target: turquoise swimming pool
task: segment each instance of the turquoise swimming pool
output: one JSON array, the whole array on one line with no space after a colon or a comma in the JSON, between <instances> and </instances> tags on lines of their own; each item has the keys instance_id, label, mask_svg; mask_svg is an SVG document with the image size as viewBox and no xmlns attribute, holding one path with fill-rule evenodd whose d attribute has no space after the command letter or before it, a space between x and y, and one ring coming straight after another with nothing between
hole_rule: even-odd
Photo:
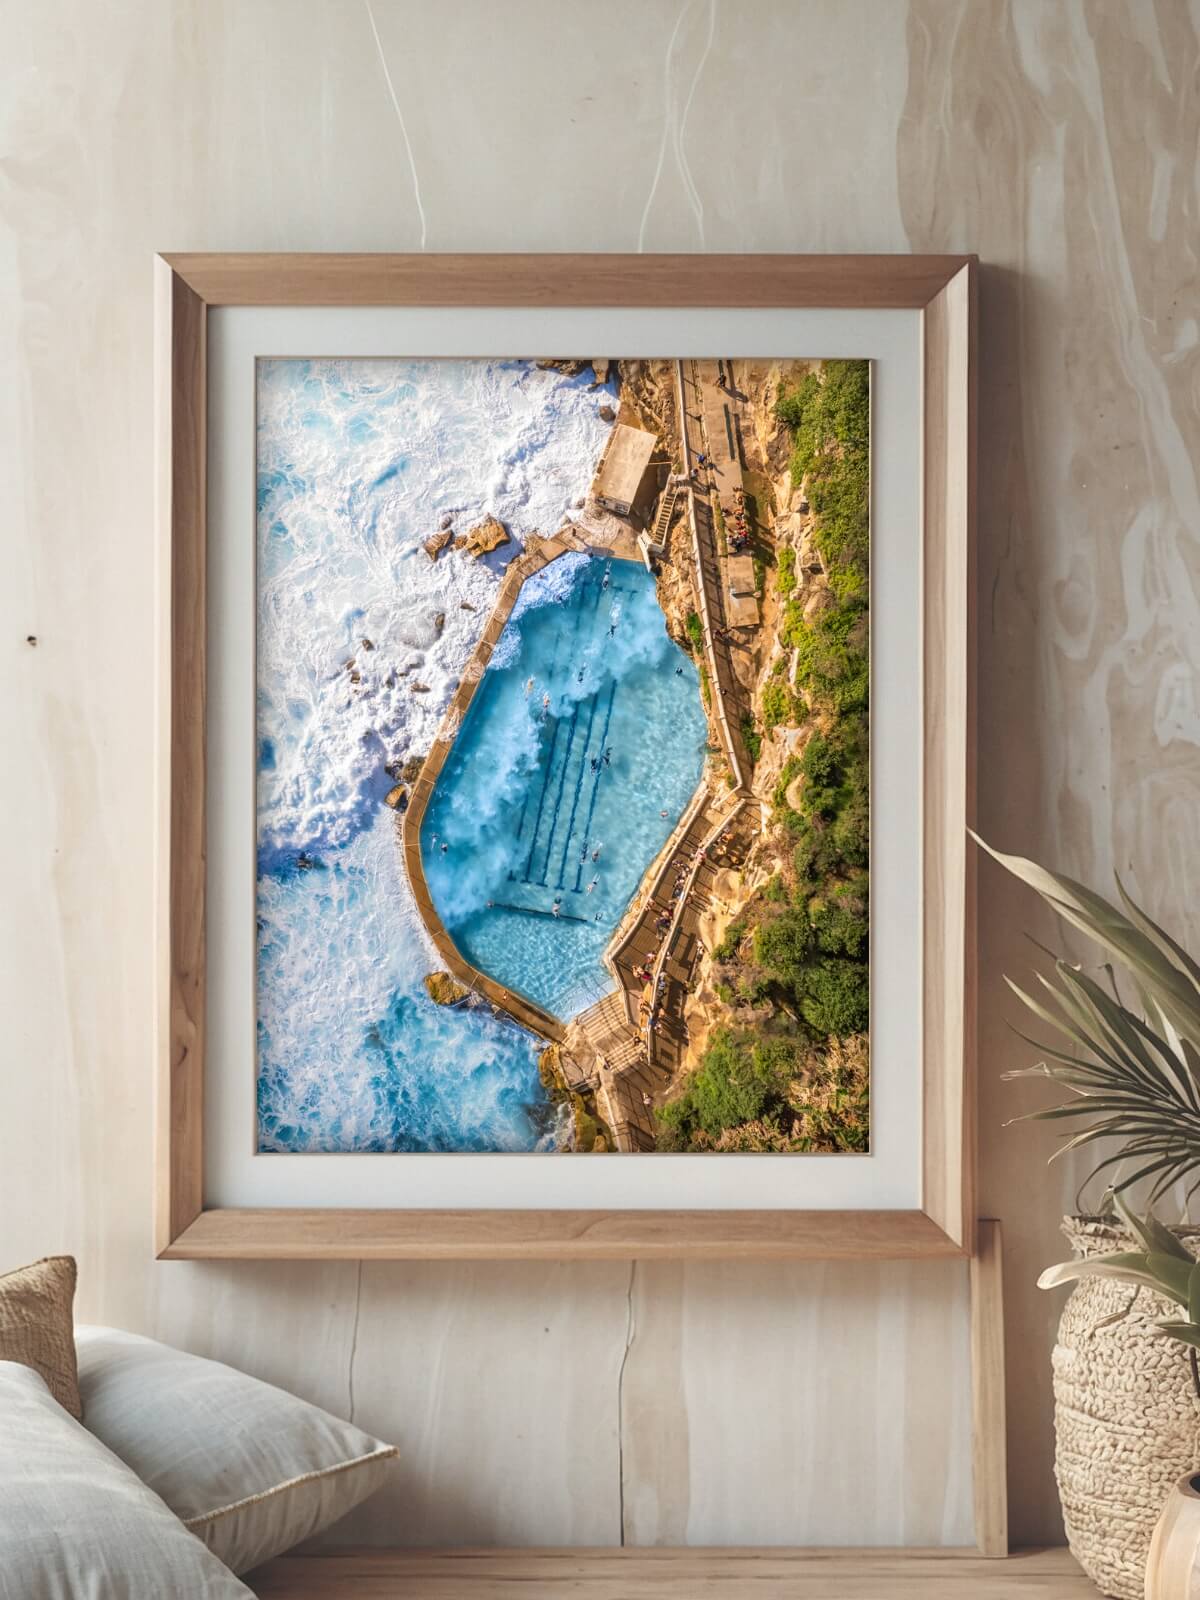
<instances>
[{"instance_id":1,"label":"turquoise swimming pool","mask_svg":"<svg viewBox=\"0 0 1200 1600\"><path fill-rule=\"evenodd\" d=\"M651 575L635 563L569 553L526 583L471 704L424 816L420 840L428 885L440 917L466 961L564 1020L613 987L600 956L645 872L682 814L702 775L706 730L695 666L668 636Z\"/></svg>"}]
</instances>

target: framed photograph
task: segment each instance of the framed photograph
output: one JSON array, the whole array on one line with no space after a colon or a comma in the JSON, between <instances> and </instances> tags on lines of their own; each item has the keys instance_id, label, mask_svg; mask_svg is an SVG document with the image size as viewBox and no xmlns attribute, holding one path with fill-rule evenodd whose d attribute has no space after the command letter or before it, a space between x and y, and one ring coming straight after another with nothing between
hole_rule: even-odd
<instances>
[{"instance_id":1,"label":"framed photograph","mask_svg":"<svg viewBox=\"0 0 1200 1600\"><path fill-rule=\"evenodd\" d=\"M741 1256L886 1257L969 1254L973 1246L973 609L975 261L967 257L319 256L176 255L157 258L160 437L159 1253L165 1257Z\"/></svg>"}]
</instances>

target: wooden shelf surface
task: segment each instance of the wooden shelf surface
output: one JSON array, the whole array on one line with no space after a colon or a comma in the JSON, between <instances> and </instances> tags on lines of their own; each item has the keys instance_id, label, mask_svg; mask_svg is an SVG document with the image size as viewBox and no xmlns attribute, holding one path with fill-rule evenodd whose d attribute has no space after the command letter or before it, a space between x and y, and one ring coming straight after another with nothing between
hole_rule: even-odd
<instances>
[{"instance_id":1,"label":"wooden shelf surface","mask_svg":"<svg viewBox=\"0 0 1200 1600\"><path fill-rule=\"evenodd\" d=\"M342 1600L505 1600L560 1600L567 1596L588 1600L926 1600L939 1596L985 1600L1095 1600L1096 1592L1065 1549L1019 1551L1003 1560L989 1560L972 1551L728 1549L353 1550L279 1558L247 1579L259 1600Z\"/></svg>"}]
</instances>

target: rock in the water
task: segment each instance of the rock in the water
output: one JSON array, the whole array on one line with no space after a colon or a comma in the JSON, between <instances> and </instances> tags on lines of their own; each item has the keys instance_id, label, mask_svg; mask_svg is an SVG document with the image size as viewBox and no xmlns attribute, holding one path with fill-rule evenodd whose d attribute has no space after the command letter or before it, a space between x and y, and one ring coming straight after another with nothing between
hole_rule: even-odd
<instances>
[{"instance_id":1,"label":"rock in the water","mask_svg":"<svg viewBox=\"0 0 1200 1600\"><path fill-rule=\"evenodd\" d=\"M434 614L433 620L434 626L438 635L442 633L445 623L445 613L440 611Z\"/></svg>"},{"instance_id":2,"label":"rock in the water","mask_svg":"<svg viewBox=\"0 0 1200 1600\"><path fill-rule=\"evenodd\" d=\"M599 407L598 414L601 420L610 423L615 422L617 413L613 407L607 403Z\"/></svg>"},{"instance_id":3,"label":"rock in the water","mask_svg":"<svg viewBox=\"0 0 1200 1600\"><path fill-rule=\"evenodd\" d=\"M436 561L441 551L452 541L453 535L449 528L444 526L440 531L432 536L424 542L423 548L432 561Z\"/></svg>"},{"instance_id":4,"label":"rock in the water","mask_svg":"<svg viewBox=\"0 0 1200 1600\"><path fill-rule=\"evenodd\" d=\"M375 647L371 639L364 637L360 640L361 648L367 651L373 651Z\"/></svg>"},{"instance_id":5,"label":"rock in the water","mask_svg":"<svg viewBox=\"0 0 1200 1600\"><path fill-rule=\"evenodd\" d=\"M385 797L385 804L399 812L406 811L408 802L408 789L404 784L397 782Z\"/></svg>"},{"instance_id":6,"label":"rock in the water","mask_svg":"<svg viewBox=\"0 0 1200 1600\"><path fill-rule=\"evenodd\" d=\"M431 999L437 1004L445 1006L454 1005L467 997L469 991L449 973L443 971L426 975L424 983Z\"/></svg>"},{"instance_id":7,"label":"rock in the water","mask_svg":"<svg viewBox=\"0 0 1200 1600\"><path fill-rule=\"evenodd\" d=\"M453 522L453 513L447 512L442 515L439 524L439 529L443 531L449 530L452 526Z\"/></svg>"},{"instance_id":8,"label":"rock in the water","mask_svg":"<svg viewBox=\"0 0 1200 1600\"><path fill-rule=\"evenodd\" d=\"M591 363L595 385L603 385L607 380L611 362L606 359L594 359Z\"/></svg>"},{"instance_id":9,"label":"rock in the water","mask_svg":"<svg viewBox=\"0 0 1200 1600\"><path fill-rule=\"evenodd\" d=\"M473 604L463 599L460 603L460 609L470 612L474 612L477 608Z\"/></svg>"},{"instance_id":10,"label":"rock in the water","mask_svg":"<svg viewBox=\"0 0 1200 1600\"><path fill-rule=\"evenodd\" d=\"M421 756L411 756L404 763L398 776L404 783L411 784L415 782L421 771L423 760Z\"/></svg>"},{"instance_id":11,"label":"rock in the water","mask_svg":"<svg viewBox=\"0 0 1200 1600\"><path fill-rule=\"evenodd\" d=\"M581 495L575 498L573 502L573 509L583 509L586 505L586 497Z\"/></svg>"},{"instance_id":12,"label":"rock in the water","mask_svg":"<svg viewBox=\"0 0 1200 1600\"><path fill-rule=\"evenodd\" d=\"M410 687L412 693L425 694L430 692L430 686L424 684L420 682L414 682Z\"/></svg>"},{"instance_id":13,"label":"rock in the water","mask_svg":"<svg viewBox=\"0 0 1200 1600\"><path fill-rule=\"evenodd\" d=\"M472 528L463 540L454 542L477 559L509 542L510 536L503 524L496 517L488 517L481 523Z\"/></svg>"}]
</instances>

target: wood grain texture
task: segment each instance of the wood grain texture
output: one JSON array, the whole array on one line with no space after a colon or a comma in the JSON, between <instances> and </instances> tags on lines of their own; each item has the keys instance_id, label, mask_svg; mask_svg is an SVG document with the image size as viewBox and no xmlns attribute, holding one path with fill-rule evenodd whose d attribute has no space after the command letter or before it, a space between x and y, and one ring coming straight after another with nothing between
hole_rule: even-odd
<instances>
[{"instance_id":1,"label":"wood grain texture","mask_svg":"<svg viewBox=\"0 0 1200 1600\"><path fill-rule=\"evenodd\" d=\"M268 305L691 306L801 306L919 308L930 302L963 264L966 258L907 256L901 264L879 257L840 255L628 255L619 253L536 255L509 254L413 255L365 254L174 254L165 256L171 268L209 305Z\"/></svg>"},{"instance_id":2,"label":"wood grain texture","mask_svg":"<svg viewBox=\"0 0 1200 1600\"><path fill-rule=\"evenodd\" d=\"M156 264L156 335L158 339L157 428L159 502L158 561L169 576L159 587L167 644L158 657L170 674L159 690L168 725L159 729L164 760L158 776L160 789L158 854L160 915L159 982L166 987L157 1008L162 1035L157 1095L158 1153L155 1228L159 1248L186 1229L203 1206L203 1153L206 843L205 835L207 366L206 304L159 260Z\"/></svg>"},{"instance_id":3,"label":"wood grain texture","mask_svg":"<svg viewBox=\"0 0 1200 1600\"><path fill-rule=\"evenodd\" d=\"M961 1262L638 1264L624 1407L617 1389L628 1329L628 1262L153 1262L151 1101L159 1052L153 882L155 789L152 259L156 249L420 251L459 251L976 252L980 254L979 809L982 834L1108 890L1115 863L1153 914L1194 947L1200 943L1200 882L1190 841L1200 803L1200 509L1200 353L1196 317L1200 32L1194 6L1138 0L810 0L746 7L645 0L550 9L538 0L425 7L373 0L419 183L420 201L365 9L324 0L258 0L251 6L133 0L118 8L49 0L4 8L0 292L0 467L7 559L0 601L0 746L4 751L0 1005L4 1019L0 1161L0 1265L66 1250L78 1255L80 1318L126 1326L248 1369L403 1445L398 1485L359 1508L336 1538L364 1543L616 1543L622 1492L638 1543L748 1539L786 1546L848 1519L846 1485L876 1474L881 1488L854 1516L857 1540L970 1543L970 1395L928 1374L968 1337L967 1273ZM1059 940L1022 888L983 866L980 966L981 1211L1004 1221L1011 1528L1017 1544L1061 1539L1053 1470L1049 1351L1061 1301L1033 1285L1063 1248L1057 1225L1082 1175L1065 1160L1046 1169L1053 1129L1002 1125L1039 1098L999 1075L1030 1060L999 973L1028 973L1028 933ZM761 1358L764 1324L790 1361L765 1427L745 1370ZM847 1386L820 1380L877 1328L878 1356L861 1356L849 1430ZM940 1504L943 1476L961 1479L966 1503ZM717 1468L738 1498L709 1493Z\"/></svg>"},{"instance_id":4,"label":"wood grain texture","mask_svg":"<svg viewBox=\"0 0 1200 1600\"><path fill-rule=\"evenodd\" d=\"M863 1527L874 1529L874 1543L891 1546L965 1542L971 1538L971 1463L968 1439L954 1419L970 1414L970 1350L965 1328L943 1314L947 1273L965 1290L967 1263L830 1262L778 1263L768 1282L755 1262L726 1259L717 1262L635 1263L629 1271L627 1352L620 1389L623 1454L622 1538L626 1545L694 1543L809 1546L861 1545ZM756 1306L752 1356L731 1362L730 1351L742 1340L740 1307L749 1296ZM896 1480L893 1463L905 1462L905 1482L920 1483L920 1493L910 1495ZM746 1419L745 1431L731 1437L724 1419L727 1410ZM823 1352L819 1360L797 1360L800 1350ZM864 1435L876 1441L873 1454L860 1449ZM770 1475L757 1470L761 1459L775 1463Z\"/></svg>"},{"instance_id":5,"label":"wood grain texture","mask_svg":"<svg viewBox=\"0 0 1200 1600\"><path fill-rule=\"evenodd\" d=\"M974 821L973 588L973 535L975 504L976 267L968 262L924 309L924 408L923 664L923 949L924 1149L923 1186L925 1209L952 1238L971 1249L974 1225L974 898L969 866L967 828Z\"/></svg>"},{"instance_id":6,"label":"wood grain texture","mask_svg":"<svg viewBox=\"0 0 1200 1600\"><path fill-rule=\"evenodd\" d=\"M961 1257L961 1248L921 1211L657 1211L269 1209L206 1209L159 1253L170 1260L497 1259L717 1259L728 1256L761 1260L796 1258L814 1260Z\"/></svg>"},{"instance_id":7,"label":"wood grain texture","mask_svg":"<svg viewBox=\"0 0 1200 1600\"><path fill-rule=\"evenodd\" d=\"M923 1600L929 1595L989 1600L1094 1600L1095 1590L1065 1550L1023 1552L1004 1563L987 1563L974 1555L952 1550L851 1552L777 1549L727 1550L579 1550L352 1552L279 1559L247 1577L259 1600L344 1600L505 1600L517 1593L525 1600L573 1595L598 1600L741 1600Z\"/></svg>"},{"instance_id":8,"label":"wood grain texture","mask_svg":"<svg viewBox=\"0 0 1200 1600\"><path fill-rule=\"evenodd\" d=\"M809 259L721 258L650 258L524 257L252 257L164 257L178 310L168 325L171 381L159 387L170 408L162 431L170 449L172 570L170 783L172 812L170 863L172 1011L168 1136L158 1155L168 1166L159 1187L172 1201L158 1229L159 1256L213 1258L224 1241L235 1258L272 1253L250 1230L269 1215L269 1238L280 1258L353 1256L360 1247L373 1256L601 1255L716 1256L749 1248L759 1257L906 1257L970 1252L974 1217L971 1095L966 1091L974 1059L964 984L972 980L965 858L970 751L971 532L974 509L975 266L973 258L849 257ZM649 1212L565 1213L552 1222L504 1209L481 1214L477 1239L467 1238L469 1212L398 1211L389 1229L384 1212L306 1213L226 1211L219 1224L177 1223L176 1190L193 1197L196 1170L203 1172L203 1038L193 1008L203 1002L204 742L203 641L206 627L204 582L187 582L203 566L203 493L195 494L197 463L205 464L205 325L199 290L229 304L236 291L253 303L324 304L335 289L357 305L381 300L472 304L557 303L670 304L704 290L704 304L822 306L835 278L857 299L827 302L886 308L917 288L932 295L924 311L924 603L919 625L925 662L923 777L924 831L922 1213L789 1212L677 1212L669 1236ZM404 854L422 917L447 969L545 1037L560 1038L558 1022L465 963L436 914L425 880L419 837L421 817L451 743L441 736L424 763L402 825ZM477 651L446 712L455 725L464 714L524 577L563 551L553 539L521 559L504 584Z\"/></svg>"},{"instance_id":9,"label":"wood grain texture","mask_svg":"<svg viewBox=\"0 0 1200 1600\"><path fill-rule=\"evenodd\" d=\"M974 1515L977 1545L983 1557L998 1558L1008 1555L1007 1427L1004 1323L1003 1244L1001 1224L993 1218L978 1222L976 1251L970 1263L973 1468Z\"/></svg>"}]
</instances>

